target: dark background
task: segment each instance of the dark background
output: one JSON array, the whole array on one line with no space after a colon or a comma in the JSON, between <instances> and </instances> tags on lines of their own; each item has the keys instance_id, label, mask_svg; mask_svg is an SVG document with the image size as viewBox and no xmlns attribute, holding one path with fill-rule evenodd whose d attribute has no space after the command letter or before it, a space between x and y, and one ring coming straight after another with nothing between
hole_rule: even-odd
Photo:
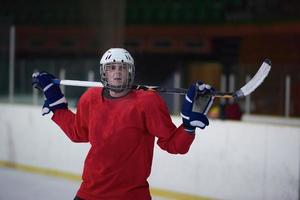
<instances>
[{"instance_id":1,"label":"dark background","mask_svg":"<svg viewBox=\"0 0 300 200\"><path fill-rule=\"evenodd\" d=\"M251 113L269 115L284 115L285 78L288 74L291 78L291 104L290 115L294 117L300 117L300 75L299 71L300 59L300 1L260 0L249 1L241 0L188 0L168 0L164 1L154 0L129 0L125 1L117 0L106 1L92 0L88 1L78 0L69 1L65 0L44 1L32 0L1 0L0 13L0 93L3 97L8 94L8 79L9 29L13 24L16 29L15 90L16 95L24 96L32 94L31 75L34 70L46 70L57 75L63 67L66 71L66 79L87 80L88 71L93 71L95 75L95 80L99 80L98 64L102 54L110 47L123 47L130 51L135 60L136 66L136 83L173 87L174 73L179 73L181 77L181 87L186 87L196 80L203 80L220 90L220 82L222 74L228 77L232 73L235 77L235 90L245 84L245 76L254 74L265 58L271 58L273 65L270 74L261 87L256 90L251 97ZM69 87L66 91L66 96L70 99L77 99L85 89ZM172 113L178 114L176 110L172 110L173 101L171 95L163 95ZM244 100L239 100L239 103L243 111Z\"/></svg>"}]
</instances>

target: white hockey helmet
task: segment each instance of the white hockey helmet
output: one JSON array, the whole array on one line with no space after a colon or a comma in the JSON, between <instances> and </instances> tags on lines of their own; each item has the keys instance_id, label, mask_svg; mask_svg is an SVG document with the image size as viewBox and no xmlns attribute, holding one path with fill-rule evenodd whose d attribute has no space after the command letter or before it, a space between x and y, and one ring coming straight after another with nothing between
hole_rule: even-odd
<instances>
[{"instance_id":1,"label":"white hockey helmet","mask_svg":"<svg viewBox=\"0 0 300 200\"><path fill-rule=\"evenodd\" d=\"M104 87L117 92L123 90L132 86L134 80L135 72L134 60L128 51L122 48L111 48L104 53L100 61L100 77L102 84L103 82ZM127 68L128 72L127 80L124 84L120 86L120 85L117 86L109 84L108 81L106 74L106 67L115 63L121 64Z\"/></svg>"}]
</instances>

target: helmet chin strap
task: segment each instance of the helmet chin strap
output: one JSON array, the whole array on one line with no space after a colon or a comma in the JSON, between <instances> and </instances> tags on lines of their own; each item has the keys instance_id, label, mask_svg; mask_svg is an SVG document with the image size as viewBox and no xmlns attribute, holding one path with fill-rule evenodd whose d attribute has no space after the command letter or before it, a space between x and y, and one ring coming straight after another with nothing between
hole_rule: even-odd
<instances>
[{"instance_id":1,"label":"helmet chin strap","mask_svg":"<svg viewBox=\"0 0 300 200\"><path fill-rule=\"evenodd\" d=\"M122 97L126 95L130 92L130 90L124 87L120 88L110 87L109 86L104 88L108 91L109 95L110 96L114 98L117 98Z\"/></svg>"},{"instance_id":2,"label":"helmet chin strap","mask_svg":"<svg viewBox=\"0 0 300 200\"><path fill-rule=\"evenodd\" d=\"M110 90L116 93L120 93L124 91L126 89L119 89L111 88L107 88Z\"/></svg>"}]
</instances>

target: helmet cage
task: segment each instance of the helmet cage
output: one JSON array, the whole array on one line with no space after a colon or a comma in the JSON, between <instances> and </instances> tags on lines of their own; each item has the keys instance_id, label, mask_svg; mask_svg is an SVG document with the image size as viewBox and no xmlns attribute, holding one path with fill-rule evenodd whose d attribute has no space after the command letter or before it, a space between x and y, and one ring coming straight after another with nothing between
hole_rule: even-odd
<instances>
[{"instance_id":1,"label":"helmet cage","mask_svg":"<svg viewBox=\"0 0 300 200\"><path fill-rule=\"evenodd\" d=\"M102 82L104 87L116 92L120 92L124 90L125 89L130 89L133 83L135 74L135 68L133 64L124 62L109 62L111 63L100 64L100 76L101 82ZM124 81L122 85L113 85L108 81L107 72L108 67L110 67L115 64L122 65L123 68L126 68L128 73L127 74L126 80Z\"/></svg>"}]
</instances>

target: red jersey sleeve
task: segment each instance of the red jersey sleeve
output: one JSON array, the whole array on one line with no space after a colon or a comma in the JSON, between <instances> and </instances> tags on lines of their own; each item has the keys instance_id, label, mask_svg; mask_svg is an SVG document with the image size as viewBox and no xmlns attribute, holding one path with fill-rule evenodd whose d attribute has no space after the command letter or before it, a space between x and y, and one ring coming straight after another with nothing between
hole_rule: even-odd
<instances>
[{"instance_id":1,"label":"red jersey sleeve","mask_svg":"<svg viewBox=\"0 0 300 200\"><path fill-rule=\"evenodd\" d=\"M147 128L150 134L154 135L158 138L157 143L162 149L170 153L174 154L178 154L178 153L182 154L187 153L196 135L187 133L183 128L182 125L177 128L173 123L170 116L168 109L166 105L159 95L153 92L152 95L145 100L145 119Z\"/></svg>"},{"instance_id":2,"label":"red jersey sleeve","mask_svg":"<svg viewBox=\"0 0 300 200\"><path fill-rule=\"evenodd\" d=\"M52 120L57 124L70 139L71 141L76 142L89 142L89 137L87 121L88 119L88 100L89 94L90 93L86 92L81 97L78 103L77 108L76 114L71 111L72 110L66 109L59 109L55 110L53 117L52 115Z\"/></svg>"}]
</instances>

